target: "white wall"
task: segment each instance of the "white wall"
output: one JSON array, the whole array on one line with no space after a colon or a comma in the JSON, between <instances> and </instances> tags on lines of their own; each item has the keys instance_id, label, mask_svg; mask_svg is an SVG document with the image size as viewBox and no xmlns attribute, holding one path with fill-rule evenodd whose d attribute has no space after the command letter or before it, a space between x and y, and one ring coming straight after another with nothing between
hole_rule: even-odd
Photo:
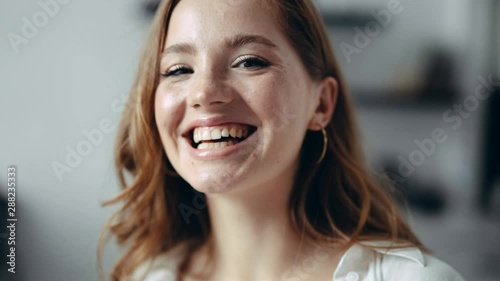
<instances>
[{"instance_id":1,"label":"white wall","mask_svg":"<svg viewBox=\"0 0 500 281\"><path fill-rule=\"evenodd\" d=\"M98 234L104 221L110 214L111 209L100 209L100 202L114 195L118 190L113 169L112 150L115 132L104 134L103 138L72 172L64 174L60 182L51 165L55 161L65 164L66 146L76 149L77 145L86 139L81 130L95 130L103 119L109 119L112 127L118 123L119 109L110 107L114 101L127 92L134 75L139 49L147 24L137 11L138 1L120 1L116 0L98 1L77 1L73 0L60 7L27 43L21 45L17 54L8 38L10 31L22 35L23 17L32 19L33 15L43 10L36 1L2 1L0 5L0 90L0 177L1 195L6 193L6 170L8 165L16 165L18 169L17 208L19 221L17 230L18 280L97 280L95 265L95 251Z\"/></svg>"}]
</instances>

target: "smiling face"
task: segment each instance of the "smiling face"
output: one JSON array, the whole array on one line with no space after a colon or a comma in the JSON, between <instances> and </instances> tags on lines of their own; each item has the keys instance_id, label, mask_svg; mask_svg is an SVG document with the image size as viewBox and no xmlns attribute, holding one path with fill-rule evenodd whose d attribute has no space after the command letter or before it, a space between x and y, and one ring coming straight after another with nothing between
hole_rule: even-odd
<instances>
[{"instance_id":1,"label":"smiling face","mask_svg":"<svg viewBox=\"0 0 500 281\"><path fill-rule=\"evenodd\" d=\"M299 153L305 134L319 101L316 85L307 73L300 59L280 29L278 24L260 1L236 0L182 0L175 8L172 14L161 59L161 76L155 99L155 116L162 143L169 160L179 175L198 191L208 193L227 192L253 186L274 186L281 183L291 183L298 167Z\"/></svg>"}]
</instances>

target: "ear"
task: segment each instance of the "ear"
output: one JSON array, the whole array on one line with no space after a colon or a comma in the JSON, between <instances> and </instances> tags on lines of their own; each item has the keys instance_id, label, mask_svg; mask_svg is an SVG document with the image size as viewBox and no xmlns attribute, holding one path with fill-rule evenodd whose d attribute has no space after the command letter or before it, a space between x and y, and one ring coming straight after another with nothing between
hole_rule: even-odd
<instances>
[{"instance_id":1,"label":"ear","mask_svg":"<svg viewBox=\"0 0 500 281\"><path fill-rule=\"evenodd\" d=\"M308 126L308 130L320 130L326 127L329 123L332 118L335 109L338 93L338 83L336 79L332 77L326 77L318 84L316 89L319 94L317 97L316 107L314 113Z\"/></svg>"}]
</instances>

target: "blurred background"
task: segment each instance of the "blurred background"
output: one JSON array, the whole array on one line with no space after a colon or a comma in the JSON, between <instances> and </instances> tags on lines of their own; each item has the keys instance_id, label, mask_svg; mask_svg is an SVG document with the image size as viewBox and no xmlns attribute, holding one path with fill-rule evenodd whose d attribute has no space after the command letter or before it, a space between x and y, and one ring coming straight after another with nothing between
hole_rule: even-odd
<instances>
[{"instance_id":1,"label":"blurred background","mask_svg":"<svg viewBox=\"0 0 500 281\"><path fill-rule=\"evenodd\" d=\"M336 54L352 92L369 161L375 172L387 174L379 180L391 182L408 220L422 240L436 255L456 268L469 281L495 281L500 279L500 185L499 123L500 51L500 1L496 0L368 0L317 0L317 4L326 21ZM4 201L1 206L1 280L97 280L95 261L96 242L102 225L115 208L100 208L100 203L116 194L119 188L114 174L112 150L117 123L134 76L140 50L158 2L152 1L113 0L87 1L40 0L36 1L1 1L0 6L0 165L0 196L5 200L7 193L7 166L17 166L16 213L16 275L7 274L5 265L7 230L3 225L7 214ZM111 246L105 254L105 265L110 266L118 250Z\"/></svg>"}]
</instances>

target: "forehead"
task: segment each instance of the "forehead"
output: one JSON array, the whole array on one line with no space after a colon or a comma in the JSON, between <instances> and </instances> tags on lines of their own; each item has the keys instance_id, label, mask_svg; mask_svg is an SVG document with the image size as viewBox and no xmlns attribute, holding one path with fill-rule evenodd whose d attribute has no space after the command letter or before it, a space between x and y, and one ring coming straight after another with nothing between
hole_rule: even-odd
<instances>
[{"instance_id":1,"label":"forehead","mask_svg":"<svg viewBox=\"0 0 500 281\"><path fill-rule=\"evenodd\" d=\"M276 20L266 4L261 0L181 0L174 9L170 20L167 32L166 45L188 42L194 43L198 45L208 45L239 34L247 34L263 36L277 43L285 39Z\"/></svg>"}]
</instances>

